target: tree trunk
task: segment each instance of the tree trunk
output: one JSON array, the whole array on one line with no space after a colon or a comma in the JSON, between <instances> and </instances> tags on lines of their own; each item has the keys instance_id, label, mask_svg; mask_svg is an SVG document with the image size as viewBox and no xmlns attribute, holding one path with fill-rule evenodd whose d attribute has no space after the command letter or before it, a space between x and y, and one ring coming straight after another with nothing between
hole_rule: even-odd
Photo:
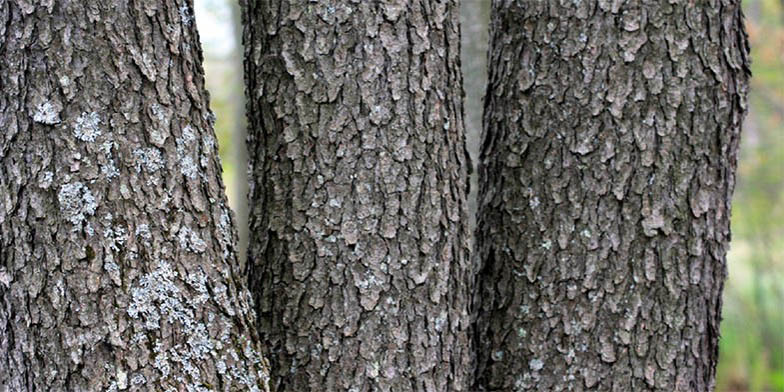
<instances>
[{"instance_id":1,"label":"tree trunk","mask_svg":"<svg viewBox=\"0 0 784 392\"><path fill-rule=\"evenodd\" d=\"M189 1L44 1L42 6L16 0L0 2L0 239L0 391L233 390L267 390L267 367L257 352L250 299L235 259L236 236L220 176L220 166L202 74L201 52Z\"/></svg>"},{"instance_id":2,"label":"tree trunk","mask_svg":"<svg viewBox=\"0 0 784 392\"><path fill-rule=\"evenodd\" d=\"M748 48L739 1L663 2L626 1L522 2L498 0L493 2L489 82L481 157L477 253L482 262L477 312L478 390L507 391L707 391L713 388L717 357L722 288L726 273L725 256L729 240L729 217L741 121L745 113L748 78Z\"/></svg>"},{"instance_id":3,"label":"tree trunk","mask_svg":"<svg viewBox=\"0 0 784 392\"><path fill-rule=\"evenodd\" d=\"M470 371L468 339L468 290L469 272L466 222L466 170L462 110L462 84L459 66L459 10L455 1L324 1L248 0L243 3L244 14L249 123L249 156L251 169L249 271L262 339L269 345L272 376L279 391L465 391Z\"/></svg>"}]
</instances>

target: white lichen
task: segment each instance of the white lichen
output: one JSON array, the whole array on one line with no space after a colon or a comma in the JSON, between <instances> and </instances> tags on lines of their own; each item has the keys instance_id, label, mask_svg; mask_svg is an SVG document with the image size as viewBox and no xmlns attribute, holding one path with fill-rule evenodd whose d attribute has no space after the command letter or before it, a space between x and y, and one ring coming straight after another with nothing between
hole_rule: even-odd
<instances>
[{"instance_id":1,"label":"white lichen","mask_svg":"<svg viewBox=\"0 0 784 392\"><path fill-rule=\"evenodd\" d=\"M257 364L261 361L261 356L246 343L242 359L233 348L223 344L231 342L231 331L233 325L229 318L209 313L206 322L201 318L200 300L194 301L194 295L188 291L188 286L201 295L207 295L207 277L201 269L188 274L185 278L186 286L177 284L183 277L166 262L158 262L153 271L140 277L136 285L131 289L131 302L127 312L132 319L142 321L144 329L159 329L162 323L167 322L183 332L183 342L166 348L164 341L154 338L153 345L154 358L152 366L160 372L162 380L169 379L183 386L188 391L207 391L201 380L201 370L204 363L215 363L216 368L230 390L234 380L245 385L242 390L254 390L260 376L266 381L266 375L255 371L260 369ZM210 335L216 324L225 326L217 339ZM225 286L220 285L215 288L216 295L226 291ZM226 313L230 316L233 312L229 306ZM233 359L227 365L227 355ZM144 338L140 338L136 341L141 342Z\"/></svg>"},{"instance_id":2,"label":"white lichen","mask_svg":"<svg viewBox=\"0 0 784 392\"><path fill-rule=\"evenodd\" d=\"M95 199L88 187L78 181L62 185L58 194L58 199L61 210L66 219L79 228L86 218L93 215L97 207Z\"/></svg>"},{"instance_id":3,"label":"white lichen","mask_svg":"<svg viewBox=\"0 0 784 392\"><path fill-rule=\"evenodd\" d=\"M61 122L59 115L59 111L55 105L51 101L47 101L42 103L37 107L32 119L36 122L51 125L56 124Z\"/></svg>"},{"instance_id":4,"label":"white lichen","mask_svg":"<svg viewBox=\"0 0 784 392\"><path fill-rule=\"evenodd\" d=\"M219 220L219 230L220 234L219 241L221 245L223 257L225 259L229 257L230 251L232 244L232 236L231 221L228 209L225 206L221 208L221 214Z\"/></svg>"},{"instance_id":5,"label":"white lichen","mask_svg":"<svg viewBox=\"0 0 784 392\"><path fill-rule=\"evenodd\" d=\"M154 270L140 278L138 286L131 290L131 303L127 311L129 316L135 319L140 318L144 320L145 329L158 329L160 325L160 319L167 318L171 322L179 321L188 328L192 328L193 320L193 314L192 310L184 306L181 300L183 294L174 282L177 274L167 262L159 262Z\"/></svg>"},{"instance_id":6,"label":"white lichen","mask_svg":"<svg viewBox=\"0 0 784 392\"><path fill-rule=\"evenodd\" d=\"M151 239L151 233L147 224L140 224L136 227L135 231L135 235L147 240Z\"/></svg>"},{"instance_id":7,"label":"white lichen","mask_svg":"<svg viewBox=\"0 0 784 392\"><path fill-rule=\"evenodd\" d=\"M181 248L192 251L197 253L201 253L205 251L208 245L201 239L197 233L188 228L183 226L179 229L178 238L179 244Z\"/></svg>"},{"instance_id":8,"label":"white lichen","mask_svg":"<svg viewBox=\"0 0 784 392\"><path fill-rule=\"evenodd\" d=\"M190 179L195 179L198 173L198 167L189 151L193 149L198 149L198 143L195 143L196 139L196 135L193 129L189 124L182 129L182 137L177 139L177 152L180 169L181 174Z\"/></svg>"},{"instance_id":9,"label":"white lichen","mask_svg":"<svg viewBox=\"0 0 784 392\"><path fill-rule=\"evenodd\" d=\"M88 113L84 112L76 119L73 130L75 138L85 142L94 142L97 137L101 135L100 125L101 121L99 115L95 112Z\"/></svg>"},{"instance_id":10,"label":"white lichen","mask_svg":"<svg viewBox=\"0 0 784 392\"><path fill-rule=\"evenodd\" d=\"M164 161L160 151L156 148L140 148L133 151L133 155L136 161L136 169L137 173L141 173L142 169L149 173L155 172L164 166Z\"/></svg>"},{"instance_id":11,"label":"white lichen","mask_svg":"<svg viewBox=\"0 0 784 392\"><path fill-rule=\"evenodd\" d=\"M219 360L216 364L216 370L217 370L219 374L223 375L226 374L227 367L225 361L223 360Z\"/></svg>"},{"instance_id":12,"label":"white lichen","mask_svg":"<svg viewBox=\"0 0 784 392\"><path fill-rule=\"evenodd\" d=\"M186 281L199 295L193 299L194 303L204 303L209 299L209 295L206 284L207 280L207 277L202 270L196 272L188 274L186 277Z\"/></svg>"},{"instance_id":13,"label":"white lichen","mask_svg":"<svg viewBox=\"0 0 784 392\"><path fill-rule=\"evenodd\" d=\"M446 312L442 312L434 321L434 326L436 330L440 332L443 328L446 323L447 319L447 314Z\"/></svg>"},{"instance_id":14,"label":"white lichen","mask_svg":"<svg viewBox=\"0 0 784 392\"><path fill-rule=\"evenodd\" d=\"M194 18L194 17L190 9L187 5L184 5L179 8L179 14L181 21L184 26L188 26L193 22Z\"/></svg>"},{"instance_id":15,"label":"white lichen","mask_svg":"<svg viewBox=\"0 0 784 392\"><path fill-rule=\"evenodd\" d=\"M108 273L110 277L115 284L120 285L121 281L120 282L119 266L113 260L113 256L109 256L111 257L104 261L103 266L104 270Z\"/></svg>"},{"instance_id":16,"label":"white lichen","mask_svg":"<svg viewBox=\"0 0 784 392\"><path fill-rule=\"evenodd\" d=\"M127 373L121 369L117 369L116 376L117 385L119 389L126 389L127 387Z\"/></svg>"},{"instance_id":17,"label":"white lichen","mask_svg":"<svg viewBox=\"0 0 784 392\"><path fill-rule=\"evenodd\" d=\"M194 141L196 140L196 135L193 129L190 125L187 125L183 128L182 133L182 139L179 141L182 143L189 144Z\"/></svg>"},{"instance_id":18,"label":"white lichen","mask_svg":"<svg viewBox=\"0 0 784 392\"><path fill-rule=\"evenodd\" d=\"M534 371L538 371L542 369L544 365L543 361L537 358L535 358L529 361L529 365L530 369Z\"/></svg>"},{"instance_id":19,"label":"white lichen","mask_svg":"<svg viewBox=\"0 0 784 392\"><path fill-rule=\"evenodd\" d=\"M131 380L131 384L135 385L136 386L146 383L146 379L142 374L138 373L136 374L135 374Z\"/></svg>"},{"instance_id":20,"label":"white lichen","mask_svg":"<svg viewBox=\"0 0 784 392\"><path fill-rule=\"evenodd\" d=\"M119 171L116 166L115 162L112 156L111 149L116 146L114 142L110 141L105 141L101 146L101 150L104 154L107 161L107 165L102 165L101 170L105 177L110 180L115 177L119 177Z\"/></svg>"},{"instance_id":21,"label":"white lichen","mask_svg":"<svg viewBox=\"0 0 784 392\"><path fill-rule=\"evenodd\" d=\"M540 200L538 199L539 198L535 196L529 200L529 205L531 209L534 209L540 205Z\"/></svg>"},{"instance_id":22,"label":"white lichen","mask_svg":"<svg viewBox=\"0 0 784 392\"><path fill-rule=\"evenodd\" d=\"M4 270L0 270L0 283L2 283L6 288L10 287L10 284L13 279L10 273L3 269Z\"/></svg>"},{"instance_id":23,"label":"white lichen","mask_svg":"<svg viewBox=\"0 0 784 392\"><path fill-rule=\"evenodd\" d=\"M155 356L155 360L152 365L160 372L163 378L167 378L170 374L171 368L168 355L165 351Z\"/></svg>"},{"instance_id":24,"label":"white lichen","mask_svg":"<svg viewBox=\"0 0 784 392\"><path fill-rule=\"evenodd\" d=\"M110 249L114 251L119 251L120 247L122 247L127 239L127 232L124 228L120 227L107 227L104 231L104 236Z\"/></svg>"},{"instance_id":25,"label":"white lichen","mask_svg":"<svg viewBox=\"0 0 784 392\"><path fill-rule=\"evenodd\" d=\"M50 171L44 171L41 177L39 177L39 187L43 189L47 189L51 186L53 179L53 173Z\"/></svg>"},{"instance_id":26,"label":"white lichen","mask_svg":"<svg viewBox=\"0 0 784 392\"><path fill-rule=\"evenodd\" d=\"M549 250L552 248L552 244L551 240L547 239L548 240L543 241L541 245L541 247L547 250Z\"/></svg>"},{"instance_id":27,"label":"white lichen","mask_svg":"<svg viewBox=\"0 0 784 392\"><path fill-rule=\"evenodd\" d=\"M192 331L189 331L189 336L187 343L190 348L190 356L198 360L205 359L212 350L213 349L213 345L209 336L203 323L199 323Z\"/></svg>"},{"instance_id":28,"label":"white lichen","mask_svg":"<svg viewBox=\"0 0 784 392\"><path fill-rule=\"evenodd\" d=\"M192 157L187 155L181 157L180 162L180 168L181 174L190 179L196 179L198 172L198 166L194 162Z\"/></svg>"},{"instance_id":29,"label":"white lichen","mask_svg":"<svg viewBox=\"0 0 784 392\"><path fill-rule=\"evenodd\" d=\"M147 340L147 335L143 332L137 332L132 336L130 341L131 345L135 345L139 344L144 341Z\"/></svg>"}]
</instances>

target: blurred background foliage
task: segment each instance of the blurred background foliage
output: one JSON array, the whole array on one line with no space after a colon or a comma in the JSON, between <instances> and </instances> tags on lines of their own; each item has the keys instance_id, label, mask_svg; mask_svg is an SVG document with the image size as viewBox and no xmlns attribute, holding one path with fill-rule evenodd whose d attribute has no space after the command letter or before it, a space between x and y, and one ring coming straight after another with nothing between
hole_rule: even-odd
<instances>
[{"instance_id":1,"label":"blurred background foliage","mask_svg":"<svg viewBox=\"0 0 784 392\"><path fill-rule=\"evenodd\" d=\"M729 277L725 285L720 359L718 367L717 392L784 392L784 0L743 0L752 52L752 82L749 113L744 126L732 215L732 244L728 257ZM216 125L229 201L238 218L243 256L246 240L246 168L244 146L245 128L239 17L236 0L195 0L195 11L204 52L207 87L211 94L211 107L217 117ZM490 0L462 0L463 63L466 97L466 127L470 152L475 161L481 126L482 98L486 76L487 27Z\"/></svg>"}]
</instances>

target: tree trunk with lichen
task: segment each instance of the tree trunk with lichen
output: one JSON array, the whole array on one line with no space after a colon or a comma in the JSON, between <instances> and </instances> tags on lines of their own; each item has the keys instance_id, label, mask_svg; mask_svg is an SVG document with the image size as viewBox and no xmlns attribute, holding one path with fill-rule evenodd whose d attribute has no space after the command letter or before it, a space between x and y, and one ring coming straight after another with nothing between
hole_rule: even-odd
<instances>
[{"instance_id":1,"label":"tree trunk with lichen","mask_svg":"<svg viewBox=\"0 0 784 392\"><path fill-rule=\"evenodd\" d=\"M0 391L55 390L59 391L174 390L268 390L266 364L257 353L253 315L244 280L236 265L235 232L225 199L211 115L203 85L200 48L189 1L50 1L40 5L14 0L0 2L0 268Z\"/></svg>"},{"instance_id":2,"label":"tree trunk with lichen","mask_svg":"<svg viewBox=\"0 0 784 392\"><path fill-rule=\"evenodd\" d=\"M469 273L466 225L466 161L463 131L461 78L459 66L459 10L455 1L326 1L246 0L243 5L246 85L249 97L249 154L251 166L249 272L262 339L268 346L273 380L279 391L464 391L470 377L468 334L468 289Z\"/></svg>"},{"instance_id":3,"label":"tree trunk with lichen","mask_svg":"<svg viewBox=\"0 0 784 392\"><path fill-rule=\"evenodd\" d=\"M489 81L481 156L477 252L482 264L476 304L477 391L710 391L713 387L717 357L722 288L726 273L725 257L729 239L729 216L741 122L745 113L748 82L748 48L739 1L551 1L527 2L499 0L493 2Z\"/></svg>"}]
</instances>

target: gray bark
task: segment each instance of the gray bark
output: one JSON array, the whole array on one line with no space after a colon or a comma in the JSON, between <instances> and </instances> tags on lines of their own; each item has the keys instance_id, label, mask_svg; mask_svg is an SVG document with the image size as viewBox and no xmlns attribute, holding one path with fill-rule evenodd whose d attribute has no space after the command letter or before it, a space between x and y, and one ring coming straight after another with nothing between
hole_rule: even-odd
<instances>
[{"instance_id":1,"label":"gray bark","mask_svg":"<svg viewBox=\"0 0 784 392\"><path fill-rule=\"evenodd\" d=\"M280 391L465 391L470 375L468 332L468 238L466 226L466 170L462 110L462 83L459 66L459 10L456 1L322 1L248 0L243 3L249 123L249 154L251 170L249 272L262 338L269 347L273 381Z\"/></svg>"},{"instance_id":2,"label":"gray bark","mask_svg":"<svg viewBox=\"0 0 784 392\"><path fill-rule=\"evenodd\" d=\"M258 356L250 298L236 262L234 221L226 204L216 144L202 74L200 48L189 1L43 1L41 6L17 0L0 2L0 296L0 391L224 390L268 390L266 363Z\"/></svg>"},{"instance_id":3,"label":"gray bark","mask_svg":"<svg viewBox=\"0 0 784 392\"><path fill-rule=\"evenodd\" d=\"M489 83L481 154L477 254L482 263L477 301L477 390L510 391L710 391L713 387L717 357L722 288L726 273L725 257L729 239L730 198L734 184L740 125L745 113L748 82L748 48L739 1L498 1L493 1Z\"/></svg>"}]
</instances>

